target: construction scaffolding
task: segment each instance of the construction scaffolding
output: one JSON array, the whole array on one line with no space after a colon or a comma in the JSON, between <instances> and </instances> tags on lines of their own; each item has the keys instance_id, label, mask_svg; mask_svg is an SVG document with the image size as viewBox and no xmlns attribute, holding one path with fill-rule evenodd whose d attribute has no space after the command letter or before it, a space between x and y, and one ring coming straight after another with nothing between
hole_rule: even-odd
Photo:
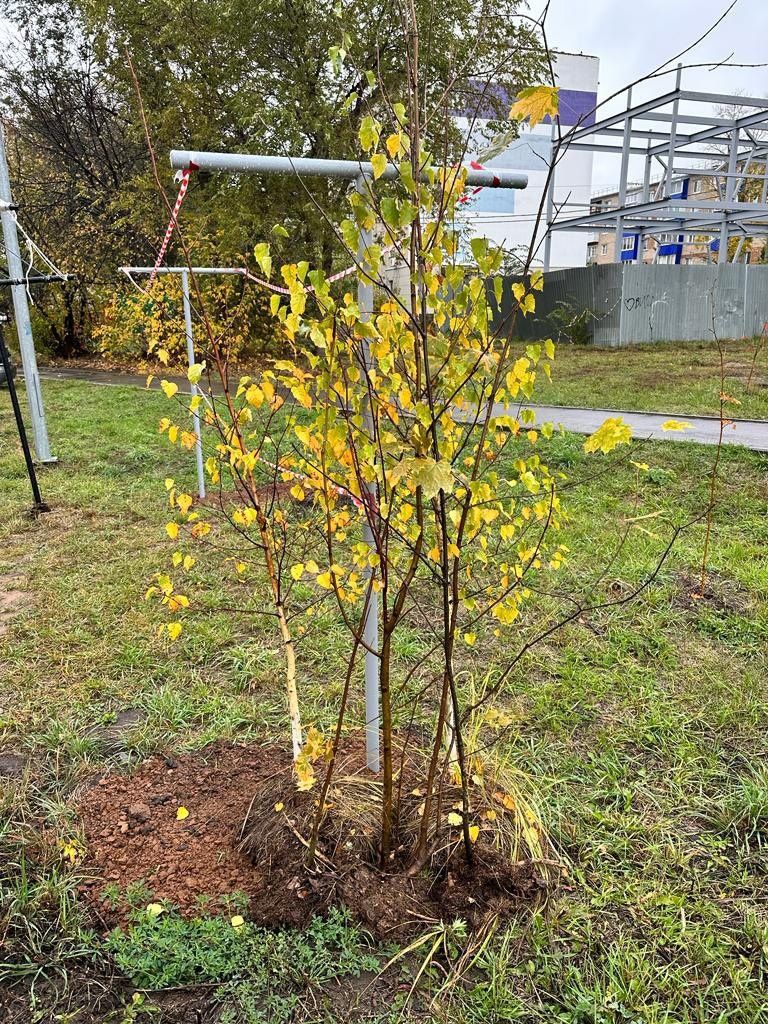
<instances>
[{"instance_id":1,"label":"construction scaffolding","mask_svg":"<svg viewBox=\"0 0 768 1024\"><path fill-rule=\"evenodd\" d=\"M633 237L633 251L642 252L643 238L672 233L681 237L712 238L710 248L719 263L728 263L729 239L768 234L768 99L684 90L681 85L682 69L678 66L674 90L633 106L632 89L627 89L625 109L588 125L576 126L555 139L547 202L547 231L544 241L544 270L550 270L551 237L554 231L615 232L615 262L621 262L624 238ZM615 203L594 205L589 212L575 216L561 216L555 202L557 156L567 149L620 156L619 184ZM712 179L715 197L697 198L688 194L687 179L693 175ZM645 161L642 187L629 185L630 162L640 156ZM661 180L651 182L655 166L661 167ZM755 180L749 199L744 196L745 184Z\"/></svg>"}]
</instances>

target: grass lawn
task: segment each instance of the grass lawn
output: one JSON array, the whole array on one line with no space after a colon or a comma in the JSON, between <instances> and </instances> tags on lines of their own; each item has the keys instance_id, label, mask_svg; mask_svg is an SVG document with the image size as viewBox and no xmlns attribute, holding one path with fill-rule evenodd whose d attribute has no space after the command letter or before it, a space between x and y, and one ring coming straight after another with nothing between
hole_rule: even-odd
<instances>
[{"instance_id":1,"label":"grass lawn","mask_svg":"<svg viewBox=\"0 0 768 1024\"><path fill-rule=\"evenodd\" d=\"M578 346L561 343L557 348L556 370L551 383L537 382L536 401L547 404L686 414L719 415L720 370L718 349L713 341L646 344L613 349ZM768 419L768 344L757 339L724 342L727 393L740 401L741 405L729 405L729 415L735 418ZM751 385L746 387L757 348L757 353Z\"/></svg>"},{"instance_id":2,"label":"grass lawn","mask_svg":"<svg viewBox=\"0 0 768 1024\"><path fill-rule=\"evenodd\" d=\"M503 752L525 775L569 872L546 908L526 914L494 937L464 980L430 1008L440 975L427 971L420 996L397 1015L419 961L412 955L367 989L350 987L342 1005L334 996L341 982L386 960L341 916L299 935L249 933L248 962L232 963L229 922L213 917L189 926L169 914L161 945L147 944L140 928L104 948L80 900L78 872L47 837L76 838L75 800L82 787L108 769L123 771L149 752L194 749L219 738L288 737L281 693L279 644L267 619L233 615L217 608L217 575L201 554L196 572L210 584L194 623L175 647L158 637L159 608L142 600L149 579L167 560L165 476L194 485L194 458L160 440L155 424L168 408L162 394L76 383L45 383L53 445L62 464L41 472L41 487L54 511L34 521L23 513L30 499L5 392L0 392L0 593L7 595L0 621L0 768L18 754L28 763L21 780L0 776L0 1011L2 1021L143 1021L220 1020L226 1022L449 1020L458 1024L511 1021L569 1024L751 1024L768 1019L768 760L768 515L768 458L726 447L713 532L711 587L718 599L687 605L681 582L700 562L703 524L685 531L657 578L634 603L589 614L528 653L505 687L501 706L516 719ZM565 539L573 555L564 582L581 592L610 596L641 581L663 548L671 526L704 508L714 450L676 441L635 445L630 455L653 469L642 474L620 453L596 480L579 438L567 434L542 443L544 455L573 481L562 492L572 517ZM580 402L691 413L712 411L711 348L695 345L682 366L679 346L615 352L560 349L561 380L536 396L541 401ZM300 647L300 684L306 720L328 727L346 634L329 611ZM177 984L176 958L194 949L205 956L204 987L195 992L203 1017L183 1017L148 990ZM489 632L466 657L464 679L479 681L503 661L505 651ZM97 732L127 708L141 713L141 724L120 752L105 751ZM398 639L398 669L408 666L424 640L416 633ZM743 404L744 415L767 415L768 400L758 393ZM635 383L654 373L654 388L640 406ZM654 514L638 521L621 547L624 519ZM691 387L678 402L668 399L681 378ZM141 992L114 980L118 968L133 978ZM534 628L535 602L519 638Z\"/></svg>"}]
</instances>

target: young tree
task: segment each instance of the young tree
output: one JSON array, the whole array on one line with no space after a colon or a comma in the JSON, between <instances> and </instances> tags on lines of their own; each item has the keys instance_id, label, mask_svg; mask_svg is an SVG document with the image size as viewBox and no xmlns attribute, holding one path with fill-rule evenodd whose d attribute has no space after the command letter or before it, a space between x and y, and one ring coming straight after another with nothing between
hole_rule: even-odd
<instances>
[{"instance_id":1,"label":"young tree","mask_svg":"<svg viewBox=\"0 0 768 1024\"><path fill-rule=\"evenodd\" d=\"M280 543L268 537L254 515L264 559L274 550L284 578L310 587L309 612L316 601L332 599L350 634L349 655L333 739L327 744L314 734L298 773L301 789L314 786L312 767L325 752L328 762L314 817L309 855L313 855L349 706L350 684L363 651L378 658L381 707L382 779L378 851L383 868L396 863L415 872L461 837L467 861L473 862L473 843L516 803L478 767L477 714L489 704L494 687L472 700L460 685L456 666L459 649L471 649L481 628L512 639L529 599L566 560L558 473L552 471L539 451L554 429L520 406L532 398L538 373L550 373L555 354L551 340L522 348L515 340L516 321L533 312L543 276L527 267L524 280L513 284L512 314L500 317L502 251L480 238L462 253L457 220L467 173L451 160L447 138L438 156L428 146L423 125L450 112L448 96L432 109L422 86L418 11L409 6L404 15L406 102L393 102L384 113L365 113L357 135L369 169L348 197L348 214L338 226L329 220L364 286L376 288L378 298L372 310L306 260L284 264L271 306L290 346L308 351L303 358L281 359L258 380L242 379L234 395L222 373L226 404L211 399L209 419L220 440L208 466L215 479L229 471L240 486L260 465L285 480L294 502L311 502L298 518L296 509L279 508ZM395 641L405 628L421 628L431 641L421 666L427 681L416 693L397 672ZM535 121L556 111L557 90L545 85L528 91L513 109L514 116ZM621 418L609 419L585 444L588 452L608 452L631 437ZM409 271L405 292L388 285L381 258L388 248ZM373 645L363 625L373 592L380 601L380 640ZM265 241L254 248L263 277L273 278L272 248ZM415 720L426 723L431 738L425 747L408 726ZM250 525L245 504L230 515L234 523ZM521 652L498 671L503 679ZM307 553L295 559L297 536ZM294 400L277 409L283 395Z\"/></svg>"}]
</instances>

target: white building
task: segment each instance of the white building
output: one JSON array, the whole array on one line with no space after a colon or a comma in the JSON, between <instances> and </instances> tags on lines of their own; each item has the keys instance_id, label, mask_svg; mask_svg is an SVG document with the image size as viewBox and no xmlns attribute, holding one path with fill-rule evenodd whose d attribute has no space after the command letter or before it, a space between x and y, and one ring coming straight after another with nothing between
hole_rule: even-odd
<instances>
[{"instance_id":1,"label":"white building","mask_svg":"<svg viewBox=\"0 0 768 1024\"><path fill-rule=\"evenodd\" d=\"M546 185L548 166L551 159L554 126L547 120L532 130L522 125L519 138L499 156L483 162L483 166L496 166L528 173L529 183L526 190L485 188L464 207L470 235L487 237L510 251L527 252ZM559 120L563 131L576 124L587 125L594 123L598 84L599 59L593 56L556 52L553 57L557 85L559 89ZM559 157L554 198L556 208L563 203L563 215L589 212L592 189L593 154L586 151L567 151ZM551 269L584 265L588 232L553 232L551 252ZM543 238L546 221L546 208L536 240L537 249L534 264L541 265L543 254ZM459 126L468 132L470 124L466 117L457 119ZM469 155L471 159L479 158L476 152ZM515 97L508 97L511 106Z\"/></svg>"}]
</instances>

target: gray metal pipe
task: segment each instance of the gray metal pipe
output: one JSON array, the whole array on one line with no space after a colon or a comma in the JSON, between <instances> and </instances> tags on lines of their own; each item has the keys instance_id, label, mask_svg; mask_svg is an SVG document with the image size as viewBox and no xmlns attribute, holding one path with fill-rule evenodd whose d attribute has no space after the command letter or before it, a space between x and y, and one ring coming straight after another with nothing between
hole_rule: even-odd
<instances>
[{"instance_id":1,"label":"gray metal pipe","mask_svg":"<svg viewBox=\"0 0 768 1024\"><path fill-rule=\"evenodd\" d=\"M338 160L327 160L230 153L172 150L170 154L171 164L174 169L185 169L193 165L199 170L240 172L263 174L291 174L301 177L310 176L331 177L356 181L361 175L373 179L373 168L369 162ZM525 189L528 185L528 175L514 170L499 168L476 169L467 167L467 185L483 187ZM388 163L380 177L386 180L391 180L399 176L399 171L396 165Z\"/></svg>"},{"instance_id":2,"label":"gray metal pipe","mask_svg":"<svg viewBox=\"0 0 768 1024\"><path fill-rule=\"evenodd\" d=\"M174 267L160 267L156 269L150 266L138 267L121 266L119 270L126 274L149 274L154 273L158 275L166 274L216 275L236 275L243 276L248 274L247 270L243 268L189 267L184 266Z\"/></svg>"}]
</instances>

